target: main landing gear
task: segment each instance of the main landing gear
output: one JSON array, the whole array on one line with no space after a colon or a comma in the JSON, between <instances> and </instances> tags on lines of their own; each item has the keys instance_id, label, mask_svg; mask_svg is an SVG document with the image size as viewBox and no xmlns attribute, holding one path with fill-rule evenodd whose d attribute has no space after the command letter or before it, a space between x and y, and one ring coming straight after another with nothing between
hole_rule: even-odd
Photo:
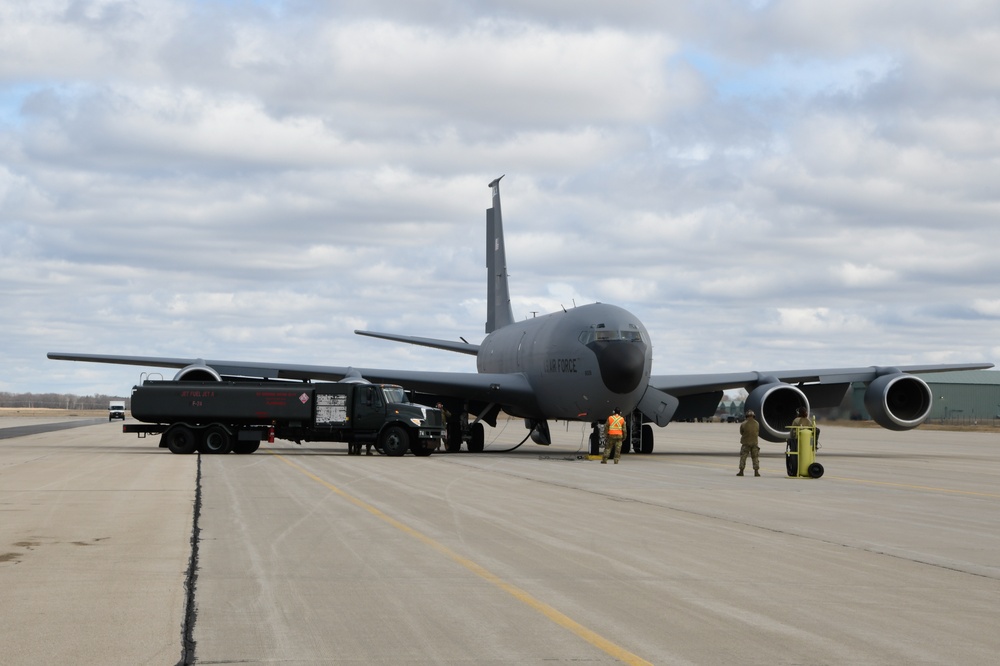
<instances>
[{"instance_id":1,"label":"main landing gear","mask_svg":"<svg viewBox=\"0 0 1000 666\"><path fill-rule=\"evenodd\" d=\"M482 422L468 423L467 414L464 413L447 421L445 448L446 452L459 452L464 441L469 452L483 452L485 443L485 430Z\"/></svg>"},{"instance_id":2,"label":"main landing gear","mask_svg":"<svg viewBox=\"0 0 1000 666\"><path fill-rule=\"evenodd\" d=\"M621 450L622 454L631 452L649 454L653 452L654 442L652 425L642 423L642 414L638 411L633 411L627 419L627 438L623 441ZM598 456L602 454L602 448L605 442L604 437L604 422L593 422L590 438L590 455Z\"/></svg>"}]
</instances>

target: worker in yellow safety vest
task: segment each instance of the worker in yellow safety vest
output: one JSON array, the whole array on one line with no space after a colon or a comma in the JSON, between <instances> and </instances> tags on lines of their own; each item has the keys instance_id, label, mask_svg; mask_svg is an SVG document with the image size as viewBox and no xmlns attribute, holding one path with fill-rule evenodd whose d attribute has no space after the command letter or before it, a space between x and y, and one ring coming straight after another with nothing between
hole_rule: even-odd
<instances>
[{"instance_id":1,"label":"worker in yellow safety vest","mask_svg":"<svg viewBox=\"0 0 1000 666\"><path fill-rule=\"evenodd\" d=\"M609 455L613 448L614 462L617 465L620 459L622 442L626 433L625 419L621 415L620 409L616 407L613 411L613 414L608 418L606 426L606 445L602 457L602 464L606 464Z\"/></svg>"}]
</instances>

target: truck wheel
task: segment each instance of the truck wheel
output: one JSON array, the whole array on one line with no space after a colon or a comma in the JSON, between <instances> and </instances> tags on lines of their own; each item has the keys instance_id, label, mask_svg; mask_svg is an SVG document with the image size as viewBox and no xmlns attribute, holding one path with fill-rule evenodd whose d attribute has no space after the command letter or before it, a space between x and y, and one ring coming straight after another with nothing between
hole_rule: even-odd
<instances>
[{"instance_id":1,"label":"truck wheel","mask_svg":"<svg viewBox=\"0 0 1000 666\"><path fill-rule=\"evenodd\" d=\"M175 425L168 429L163 435L164 442L169 450L175 454L189 454L194 452L197 445L197 441L193 431L189 427L182 425Z\"/></svg>"},{"instance_id":2,"label":"truck wheel","mask_svg":"<svg viewBox=\"0 0 1000 666\"><path fill-rule=\"evenodd\" d=\"M232 450L236 454L251 454L258 450L260 443L259 441L242 441L234 444Z\"/></svg>"},{"instance_id":3,"label":"truck wheel","mask_svg":"<svg viewBox=\"0 0 1000 666\"><path fill-rule=\"evenodd\" d=\"M199 451L204 454L228 454L232 447L232 438L230 434L224 427L218 425L214 425L207 428L204 432L199 445Z\"/></svg>"},{"instance_id":4,"label":"truck wheel","mask_svg":"<svg viewBox=\"0 0 1000 666\"><path fill-rule=\"evenodd\" d=\"M386 455L396 457L404 455L409 448L410 442L410 437L406 429L401 426L390 426L382 433L381 440L381 446L383 451Z\"/></svg>"}]
</instances>

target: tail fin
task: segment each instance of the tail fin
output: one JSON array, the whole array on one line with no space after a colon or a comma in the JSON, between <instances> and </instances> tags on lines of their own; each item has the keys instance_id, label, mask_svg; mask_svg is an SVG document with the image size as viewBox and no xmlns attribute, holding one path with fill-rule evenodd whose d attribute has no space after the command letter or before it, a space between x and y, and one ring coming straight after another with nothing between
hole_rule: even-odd
<instances>
[{"instance_id":1,"label":"tail fin","mask_svg":"<svg viewBox=\"0 0 1000 666\"><path fill-rule=\"evenodd\" d=\"M503 176L500 176L488 185L492 190L492 208L487 209L487 248L486 255L488 279L486 334L491 333L495 330L513 323L508 281L499 189L499 183Z\"/></svg>"}]
</instances>

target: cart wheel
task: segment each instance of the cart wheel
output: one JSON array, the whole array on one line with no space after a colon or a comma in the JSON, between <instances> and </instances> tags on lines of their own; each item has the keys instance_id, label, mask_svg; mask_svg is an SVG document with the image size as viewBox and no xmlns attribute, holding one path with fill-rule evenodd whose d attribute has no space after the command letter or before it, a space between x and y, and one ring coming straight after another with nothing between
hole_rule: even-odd
<instances>
[{"instance_id":1,"label":"cart wheel","mask_svg":"<svg viewBox=\"0 0 1000 666\"><path fill-rule=\"evenodd\" d=\"M812 478L819 478L823 476L824 470L823 466L819 462L814 462L808 466L807 471L808 475Z\"/></svg>"}]
</instances>

